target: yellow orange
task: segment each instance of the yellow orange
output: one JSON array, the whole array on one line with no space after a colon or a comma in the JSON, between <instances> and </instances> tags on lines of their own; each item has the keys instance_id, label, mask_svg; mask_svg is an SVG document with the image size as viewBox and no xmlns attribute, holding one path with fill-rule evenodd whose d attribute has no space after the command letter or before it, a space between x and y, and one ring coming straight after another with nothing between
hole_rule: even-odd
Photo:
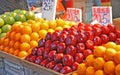
<instances>
[{"instance_id":1,"label":"yellow orange","mask_svg":"<svg viewBox=\"0 0 120 75\"><path fill-rule=\"evenodd\" d=\"M18 41L14 43L14 49L19 49L20 45L20 41L19 43Z\"/></svg>"},{"instance_id":2,"label":"yellow orange","mask_svg":"<svg viewBox=\"0 0 120 75\"><path fill-rule=\"evenodd\" d=\"M33 20L28 20L27 23L31 24L35 24L35 21Z\"/></svg>"},{"instance_id":3,"label":"yellow orange","mask_svg":"<svg viewBox=\"0 0 120 75\"><path fill-rule=\"evenodd\" d=\"M16 41L19 41L21 37L21 33L16 33L15 38Z\"/></svg>"},{"instance_id":4,"label":"yellow orange","mask_svg":"<svg viewBox=\"0 0 120 75\"><path fill-rule=\"evenodd\" d=\"M104 72L107 74L113 74L115 69L115 65L113 61L107 61L104 65Z\"/></svg>"},{"instance_id":5,"label":"yellow orange","mask_svg":"<svg viewBox=\"0 0 120 75\"><path fill-rule=\"evenodd\" d=\"M117 45L113 48L117 51L120 51L120 45Z\"/></svg>"},{"instance_id":6,"label":"yellow orange","mask_svg":"<svg viewBox=\"0 0 120 75\"><path fill-rule=\"evenodd\" d=\"M95 73L95 75L105 75L103 70L97 70Z\"/></svg>"},{"instance_id":7,"label":"yellow orange","mask_svg":"<svg viewBox=\"0 0 120 75\"><path fill-rule=\"evenodd\" d=\"M58 27L59 26L63 27L64 23L65 22L61 19L57 19L56 21Z\"/></svg>"},{"instance_id":8,"label":"yellow orange","mask_svg":"<svg viewBox=\"0 0 120 75\"><path fill-rule=\"evenodd\" d=\"M64 25L63 28L70 28L70 26L68 25Z\"/></svg>"},{"instance_id":9,"label":"yellow orange","mask_svg":"<svg viewBox=\"0 0 120 75\"><path fill-rule=\"evenodd\" d=\"M95 74L95 70L94 67L90 66L88 67L87 67L86 71L86 75L94 75Z\"/></svg>"},{"instance_id":10,"label":"yellow orange","mask_svg":"<svg viewBox=\"0 0 120 75\"><path fill-rule=\"evenodd\" d=\"M93 64L94 68L98 70L99 69L103 69L103 68L105 61L102 57L98 57L94 60Z\"/></svg>"},{"instance_id":11,"label":"yellow orange","mask_svg":"<svg viewBox=\"0 0 120 75\"><path fill-rule=\"evenodd\" d=\"M23 34L20 39L21 42L28 42L26 43L30 42L30 38L31 39L29 35L27 34Z\"/></svg>"},{"instance_id":12,"label":"yellow orange","mask_svg":"<svg viewBox=\"0 0 120 75\"><path fill-rule=\"evenodd\" d=\"M32 31L33 32L38 32L40 29L40 24L42 23L36 23L31 25Z\"/></svg>"},{"instance_id":13,"label":"yellow orange","mask_svg":"<svg viewBox=\"0 0 120 75\"><path fill-rule=\"evenodd\" d=\"M116 54L116 50L112 48L107 48L104 54L104 59L108 61L111 60L113 60L113 56Z\"/></svg>"},{"instance_id":14,"label":"yellow orange","mask_svg":"<svg viewBox=\"0 0 120 75\"><path fill-rule=\"evenodd\" d=\"M56 20L52 20L48 22L49 26L51 29L55 29L57 25Z\"/></svg>"},{"instance_id":15,"label":"yellow orange","mask_svg":"<svg viewBox=\"0 0 120 75\"><path fill-rule=\"evenodd\" d=\"M52 33L56 31L53 29L48 29L48 32Z\"/></svg>"},{"instance_id":16,"label":"yellow orange","mask_svg":"<svg viewBox=\"0 0 120 75\"><path fill-rule=\"evenodd\" d=\"M13 40L12 39L9 43L9 47L11 47L11 49L14 45L15 41Z\"/></svg>"},{"instance_id":17,"label":"yellow orange","mask_svg":"<svg viewBox=\"0 0 120 75\"><path fill-rule=\"evenodd\" d=\"M33 34L32 32L30 36L31 40L38 40L39 36L40 35L36 32L33 32Z\"/></svg>"},{"instance_id":18,"label":"yellow orange","mask_svg":"<svg viewBox=\"0 0 120 75\"><path fill-rule=\"evenodd\" d=\"M54 29L56 30L63 30L63 28L59 26Z\"/></svg>"},{"instance_id":19,"label":"yellow orange","mask_svg":"<svg viewBox=\"0 0 120 75\"><path fill-rule=\"evenodd\" d=\"M103 46L99 46L97 47L93 50L94 52L94 56L99 57L103 57L104 54L106 50L107 49Z\"/></svg>"},{"instance_id":20,"label":"yellow orange","mask_svg":"<svg viewBox=\"0 0 120 75\"><path fill-rule=\"evenodd\" d=\"M114 55L114 61L116 64L120 64L120 51L118 52Z\"/></svg>"},{"instance_id":21,"label":"yellow orange","mask_svg":"<svg viewBox=\"0 0 120 75\"><path fill-rule=\"evenodd\" d=\"M92 66L95 58L94 57L93 55L88 55L85 60L85 61L87 65L88 66Z\"/></svg>"},{"instance_id":22,"label":"yellow orange","mask_svg":"<svg viewBox=\"0 0 120 75\"><path fill-rule=\"evenodd\" d=\"M41 38L45 38L47 33L47 31L45 30L41 30L37 33L39 33L39 37Z\"/></svg>"},{"instance_id":23,"label":"yellow orange","mask_svg":"<svg viewBox=\"0 0 120 75\"><path fill-rule=\"evenodd\" d=\"M32 32L32 28L29 26L23 26L20 31L22 34L31 34Z\"/></svg>"},{"instance_id":24,"label":"yellow orange","mask_svg":"<svg viewBox=\"0 0 120 75\"><path fill-rule=\"evenodd\" d=\"M78 67L77 71L78 75L85 75L86 71L86 64L84 63L82 63L78 65Z\"/></svg>"},{"instance_id":25,"label":"yellow orange","mask_svg":"<svg viewBox=\"0 0 120 75\"><path fill-rule=\"evenodd\" d=\"M120 64L118 64L115 68L115 75L120 75Z\"/></svg>"},{"instance_id":26,"label":"yellow orange","mask_svg":"<svg viewBox=\"0 0 120 75\"><path fill-rule=\"evenodd\" d=\"M29 54L25 51L20 51L18 55L18 57L23 58L24 58Z\"/></svg>"},{"instance_id":27,"label":"yellow orange","mask_svg":"<svg viewBox=\"0 0 120 75\"><path fill-rule=\"evenodd\" d=\"M78 75L78 73L74 72L76 73L71 74L74 75Z\"/></svg>"},{"instance_id":28,"label":"yellow orange","mask_svg":"<svg viewBox=\"0 0 120 75\"><path fill-rule=\"evenodd\" d=\"M42 23L40 28L43 29L48 30L49 28L49 27L48 23L44 22L45 23Z\"/></svg>"},{"instance_id":29,"label":"yellow orange","mask_svg":"<svg viewBox=\"0 0 120 75\"><path fill-rule=\"evenodd\" d=\"M30 45L27 43L21 43L20 46L20 50L23 51L28 51L30 49Z\"/></svg>"},{"instance_id":30,"label":"yellow orange","mask_svg":"<svg viewBox=\"0 0 120 75\"><path fill-rule=\"evenodd\" d=\"M115 48L116 44L113 42L107 42L109 43L105 44L105 47L108 48Z\"/></svg>"},{"instance_id":31,"label":"yellow orange","mask_svg":"<svg viewBox=\"0 0 120 75\"><path fill-rule=\"evenodd\" d=\"M30 47L33 48L38 46L38 42L33 40L31 41L30 42Z\"/></svg>"}]
</instances>

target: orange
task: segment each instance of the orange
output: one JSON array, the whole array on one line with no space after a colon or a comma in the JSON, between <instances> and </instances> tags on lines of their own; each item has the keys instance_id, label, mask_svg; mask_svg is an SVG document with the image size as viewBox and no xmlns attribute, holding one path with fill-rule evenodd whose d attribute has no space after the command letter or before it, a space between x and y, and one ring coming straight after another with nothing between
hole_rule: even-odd
<instances>
[{"instance_id":1,"label":"orange","mask_svg":"<svg viewBox=\"0 0 120 75\"><path fill-rule=\"evenodd\" d=\"M95 75L105 75L103 71L104 70L97 70L95 73Z\"/></svg>"},{"instance_id":2,"label":"orange","mask_svg":"<svg viewBox=\"0 0 120 75\"><path fill-rule=\"evenodd\" d=\"M59 26L54 29L56 30L63 30L63 28Z\"/></svg>"},{"instance_id":3,"label":"orange","mask_svg":"<svg viewBox=\"0 0 120 75\"><path fill-rule=\"evenodd\" d=\"M95 70L94 67L90 66L88 67L87 67L86 71L86 75L94 75L95 74Z\"/></svg>"},{"instance_id":4,"label":"orange","mask_svg":"<svg viewBox=\"0 0 120 75\"><path fill-rule=\"evenodd\" d=\"M4 48L4 46L2 45L0 45L0 50L3 50Z\"/></svg>"},{"instance_id":5,"label":"orange","mask_svg":"<svg viewBox=\"0 0 120 75\"><path fill-rule=\"evenodd\" d=\"M76 73L71 74L74 75L78 75L78 73L74 72Z\"/></svg>"},{"instance_id":6,"label":"orange","mask_svg":"<svg viewBox=\"0 0 120 75\"><path fill-rule=\"evenodd\" d=\"M48 29L48 32L52 33L56 31L53 29Z\"/></svg>"},{"instance_id":7,"label":"orange","mask_svg":"<svg viewBox=\"0 0 120 75\"><path fill-rule=\"evenodd\" d=\"M31 41L30 42L30 47L33 48L38 46L38 42L33 40Z\"/></svg>"},{"instance_id":8,"label":"orange","mask_svg":"<svg viewBox=\"0 0 120 75\"><path fill-rule=\"evenodd\" d=\"M10 37L10 31L6 33L6 36L7 38Z\"/></svg>"},{"instance_id":9,"label":"orange","mask_svg":"<svg viewBox=\"0 0 120 75\"><path fill-rule=\"evenodd\" d=\"M19 52L19 50L15 50L13 53L13 55L18 56Z\"/></svg>"},{"instance_id":10,"label":"orange","mask_svg":"<svg viewBox=\"0 0 120 75\"><path fill-rule=\"evenodd\" d=\"M30 45L27 43L24 43L20 44L20 50L23 51L28 51L30 49Z\"/></svg>"},{"instance_id":11,"label":"orange","mask_svg":"<svg viewBox=\"0 0 120 75\"><path fill-rule=\"evenodd\" d=\"M16 33L15 38L16 41L19 41L21 36L21 33Z\"/></svg>"},{"instance_id":12,"label":"orange","mask_svg":"<svg viewBox=\"0 0 120 75\"><path fill-rule=\"evenodd\" d=\"M70 26L68 25L64 25L63 28L68 28L69 30Z\"/></svg>"},{"instance_id":13,"label":"orange","mask_svg":"<svg viewBox=\"0 0 120 75\"><path fill-rule=\"evenodd\" d=\"M115 75L120 75L120 64L118 64L115 68Z\"/></svg>"},{"instance_id":14,"label":"orange","mask_svg":"<svg viewBox=\"0 0 120 75\"><path fill-rule=\"evenodd\" d=\"M37 33L39 33L39 37L41 38L45 38L47 33L47 31L45 30L41 30Z\"/></svg>"},{"instance_id":15,"label":"orange","mask_svg":"<svg viewBox=\"0 0 120 75\"><path fill-rule=\"evenodd\" d=\"M31 25L32 31L33 32L38 32L40 29L40 24L42 23L36 23Z\"/></svg>"},{"instance_id":16,"label":"orange","mask_svg":"<svg viewBox=\"0 0 120 75\"><path fill-rule=\"evenodd\" d=\"M32 32L32 28L29 26L23 26L20 31L22 34L31 34Z\"/></svg>"},{"instance_id":17,"label":"orange","mask_svg":"<svg viewBox=\"0 0 120 75\"><path fill-rule=\"evenodd\" d=\"M97 47L93 50L94 52L94 56L98 57L102 57L104 54L106 50L107 49L103 46L99 46Z\"/></svg>"},{"instance_id":18,"label":"orange","mask_svg":"<svg viewBox=\"0 0 120 75\"><path fill-rule=\"evenodd\" d=\"M94 56L92 55L88 55L85 60L85 61L87 65L88 66L92 66L94 61Z\"/></svg>"},{"instance_id":19,"label":"orange","mask_svg":"<svg viewBox=\"0 0 120 75\"><path fill-rule=\"evenodd\" d=\"M120 51L120 45L116 45L114 49L117 51Z\"/></svg>"},{"instance_id":20,"label":"orange","mask_svg":"<svg viewBox=\"0 0 120 75\"><path fill-rule=\"evenodd\" d=\"M18 42L15 42L14 47L14 49L19 49L20 45L20 42L16 41Z\"/></svg>"},{"instance_id":21,"label":"orange","mask_svg":"<svg viewBox=\"0 0 120 75\"><path fill-rule=\"evenodd\" d=\"M12 48L11 47L8 51L8 53L13 54L14 53L14 49Z\"/></svg>"},{"instance_id":22,"label":"orange","mask_svg":"<svg viewBox=\"0 0 120 75\"><path fill-rule=\"evenodd\" d=\"M105 47L108 48L115 48L116 44L113 42L107 42L109 43L105 44Z\"/></svg>"},{"instance_id":23,"label":"orange","mask_svg":"<svg viewBox=\"0 0 120 75\"><path fill-rule=\"evenodd\" d=\"M36 23L37 22L41 22L42 24L45 20L42 18L35 18Z\"/></svg>"},{"instance_id":24,"label":"orange","mask_svg":"<svg viewBox=\"0 0 120 75\"><path fill-rule=\"evenodd\" d=\"M112 48L107 48L104 54L104 59L108 61L111 60L113 60L113 56L116 54L116 50Z\"/></svg>"},{"instance_id":25,"label":"orange","mask_svg":"<svg viewBox=\"0 0 120 75\"><path fill-rule=\"evenodd\" d=\"M16 31L17 28L19 24L13 24L11 29L12 31Z\"/></svg>"},{"instance_id":26,"label":"orange","mask_svg":"<svg viewBox=\"0 0 120 75\"><path fill-rule=\"evenodd\" d=\"M6 38L0 38L0 45L4 43L4 39Z\"/></svg>"},{"instance_id":27,"label":"orange","mask_svg":"<svg viewBox=\"0 0 120 75\"><path fill-rule=\"evenodd\" d=\"M106 74L110 74L114 73L115 67L115 65L113 61L107 61L104 65L104 71Z\"/></svg>"},{"instance_id":28,"label":"orange","mask_svg":"<svg viewBox=\"0 0 120 75\"><path fill-rule=\"evenodd\" d=\"M42 23L40 28L43 29L48 30L49 28L49 27L48 23L44 22L45 23Z\"/></svg>"},{"instance_id":29,"label":"orange","mask_svg":"<svg viewBox=\"0 0 120 75\"><path fill-rule=\"evenodd\" d=\"M4 48L4 51L7 52L9 51L9 47L8 46Z\"/></svg>"},{"instance_id":30,"label":"orange","mask_svg":"<svg viewBox=\"0 0 120 75\"><path fill-rule=\"evenodd\" d=\"M33 20L28 20L27 23L31 24L35 24L35 21Z\"/></svg>"},{"instance_id":31,"label":"orange","mask_svg":"<svg viewBox=\"0 0 120 75\"><path fill-rule=\"evenodd\" d=\"M18 24L14 24L12 27L12 31L15 32L20 32L20 31L23 26L24 25Z\"/></svg>"},{"instance_id":32,"label":"orange","mask_svg":"<svg viewBox=\"0 0 120 75\"><path fill-rule=\"evenodd\" d=\"M99 69L103 69L103 68L105 61L102 57L99 57L95 59L93 63L94 68L98 70Z\"/></svg>"},{"instance_id":33,"label":"orange","mask_svg":"<svg viewBox=\"0 0 120 75\"><path fill-rule=\"evenodd\" d=\"M16 33L15 32L11 32L10 35L10 39L13 40L15 39L15 35Z\"/></svg>"},{"instance_id":34,"label":"orange","mask_svg":"<svg viewBox=\"0 0 120 75\"><path fill-rule=\"evenodd\" d=\"M63 27L64 25L64 20L60 19L58 19L56 20L57 26L59 26Z\"/></svg>"},{"instance_id":35,"label":"orange","mask_svg":"<svg viewBox=\"0 0 120 75\"><path fill-rule=\"evenodd\" d=\"M25 51L20 51L18 55L18 57L23 58L24 58L29 54Z\"/></svg>"},{"instance_id":36,"label":"orange","mask_svg":"<svg viewBox=\"0 0 120 75\"><path fill-rule=\"evenodd\" d=\"M120 51L118 52L114 55L114 61L116 64L120 64Z\"/></svg>"},{"instance_id":37,"label":"orange","mask_svg":"<svg viewBox=\"0 0 120 75\"><path fill-rule=\"evenodd\" d=\"M4 40L4 44L2 45L7 46L8 45L10 40L8 39L10 38L5 38Z\"/></svg>"},{"instance_id":38,"label":"orange","mask_svg":"<svg viewBox=\"0 0 120 75\"><path fill-rule=\"evenodd\" d=\"M77 71L78 75L85 75L86 71L86 64L84 63L82 63L78 65L78 67Z\"/></svg>"},{"instance_id":39,"label":"orange","mask_svg":"<svg viewBox=\"0 0 120 75\"><path fill-rule=\"evenodd\" d=\"M56 20L52 20L48 22L49 26L51 29L55 29L57 25Z\"/></svg>"},{"instance_id":40,"label":"orange","mask_svg":"<svg viewBox=\"0 0 120 75\"><path fill-rule=\"evenodd\" d=\"M31 54L32 50L33 49L29 49L27 52L29 53L27 54Z\"/></svg>"},{"instance_id":41,"label":"orange","mask_svg":"<svg viewBox=\"0 0 120 75\"><path fill-rule=\"evenodd\" d=\"M12 39L9 43L9 47L11 47L11 49L14 45L15 41L13 40Z\"/></svg>"},{"instance_id":42,"label":"orange","mask_svg":"<svg viewBox=\"0 0 120 75\"><path fill-rule=\"evenodd\" d=\"M23 22L22 25L25 26L29 26L31 25L27 22Z\"/></svg>"},{"instance_id":43,"label":"orange","mask_svg":"<svg viewBox=\"0 0 120 75\"><path fill-rule=\"evenodd\" d=\"M26 43L30 42L30 38L31 39L29 35L27 34L23 34L20 39L21 42L28 42Z\"/></svg>"},{"instance_id":44,"label":"orange","mask_svg":"<svg viewBox=\"0 0 120 75\"><path fill-rule=\"evenodd\" d=\"M36 32L32 32L34 33L31 33L30 38L31 36L31 40L38 40L39 36L40 35Z\"/></svg>"}]
</instances>

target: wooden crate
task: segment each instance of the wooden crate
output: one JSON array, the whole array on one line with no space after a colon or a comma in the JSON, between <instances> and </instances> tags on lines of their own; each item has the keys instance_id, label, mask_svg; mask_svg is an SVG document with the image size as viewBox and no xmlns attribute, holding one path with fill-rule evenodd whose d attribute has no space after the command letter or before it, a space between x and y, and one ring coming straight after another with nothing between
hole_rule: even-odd
<instances>
[{"instance_id":1,"label":"wooden crate","mask_svg":"<svg viewBox=\"0 0 120 75\"><path fill-rule=\"evenodd\" d=\"M27 68L33 71L34 72L36 72L42 75L44 75L65 75L63 74L59 73L52 70L41 66L30 62L25 60L21 59L20 58L15 56L2 51L0 51L0 56L4 58L5 59L9 60L10 61L14 61L16 63L21 63L25 69L26 68ZM65 74L66 75L70 75L74 72L70 72L72 73Z\"/></svg>"}]
</instances>

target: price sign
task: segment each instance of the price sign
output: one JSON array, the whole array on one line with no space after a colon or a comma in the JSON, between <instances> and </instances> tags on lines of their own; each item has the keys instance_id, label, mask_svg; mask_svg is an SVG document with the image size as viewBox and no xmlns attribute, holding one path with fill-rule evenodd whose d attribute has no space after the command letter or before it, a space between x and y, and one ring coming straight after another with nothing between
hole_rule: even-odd
<instances>
[{"instance_id":1,"label":"price sign","mask_svg":"<svg viewBox=\"0 0 120 75\"><path fill-rule=\"evenodd\" d=\"M44 18L48 20L54 20L55 18L56 10L57 0L43 0L42 11L42 18Z\"/></svg>"},{"instance_id":2,"label":"price sign","mask_svg":"<svg viewBox=\"0 0 120 75\"><path fill-rule=\"evenodd\" d=\"M112 24L112 7L111 6L107 7L103 6L101 7L92 7L92 19L93 21L96 20L101 24L104 25Z\"/></svg>"},{"instance_id":3,"label":"price sign","mask_svg":"<svg viewBox=\"0 0 120 75\"><path fill-rule=\"evenodd\" d=\"M69 21L82 22L82 10L77 8L67 8L67 20Z\"/></svg>"}]
</instances>

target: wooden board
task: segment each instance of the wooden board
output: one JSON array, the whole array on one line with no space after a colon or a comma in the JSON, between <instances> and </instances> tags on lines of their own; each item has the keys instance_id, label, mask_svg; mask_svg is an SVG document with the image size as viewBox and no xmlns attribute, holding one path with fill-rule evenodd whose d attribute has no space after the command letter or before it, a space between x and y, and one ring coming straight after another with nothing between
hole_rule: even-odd
<instances>
[{"instance_id":1,"label":"wooden board","mask_svg":"<svg viewBox=\"0 0 120 75\"><path fill-rule=\"evenodd\" d=\"M25 67L32 69L34 71L44 75L46 75L65 75L63 74L59 73L54 71L50 69L48 69L39 65L32 63L23 59L19 59L21 58L15 56L2 51L0 51L0 57L4 57L2 58L6 59L10 61L13 61L17 63L20 63ZM72 73L65 74L66 75L70 75L74 72L70 72Z\"/></svg>"}]
</instances>

